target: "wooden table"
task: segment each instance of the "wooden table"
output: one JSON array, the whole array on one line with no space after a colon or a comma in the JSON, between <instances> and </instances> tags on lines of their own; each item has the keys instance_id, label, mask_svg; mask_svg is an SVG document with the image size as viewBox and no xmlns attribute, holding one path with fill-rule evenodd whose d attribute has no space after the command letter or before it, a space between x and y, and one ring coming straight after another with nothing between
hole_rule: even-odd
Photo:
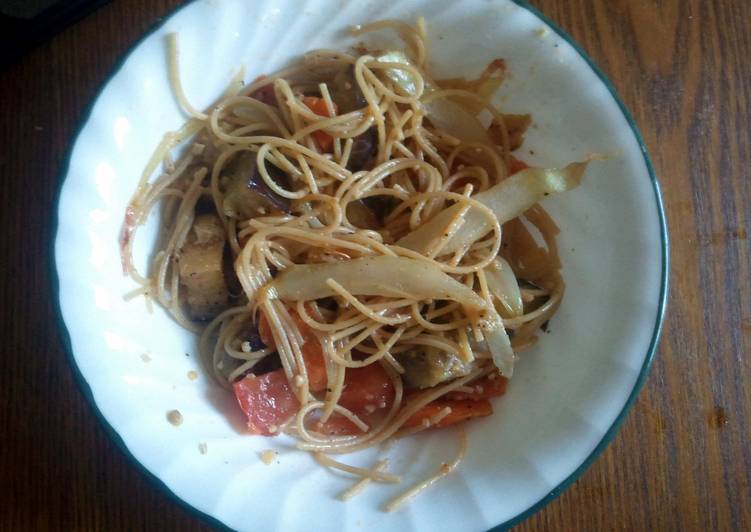
<instances>
[{"instance_id":1,"label":"wooden table","mask_svg":"<svg viewBox=\"0 0 751 532\"><path fill-rule=\"evenodd\" d=\"M747 238L751 216L751 4L745 0L534 0L534 4L575 37L610 77L642 128L662 184L671 234L671 295L661 346L645 388L616 438L588 471L557 500L519 526L517 530L751 530L751 356L751 252ZM77 387L60 342L48 283L51 242L49 223L61 163L86 106L121 55L153 22L179 4L179 0L116 0L0 73L0 228L0 299L3 357L0 373L0 530L197 530L209 527L155 488L109 439Z\"/></svg>"}]
</instances>

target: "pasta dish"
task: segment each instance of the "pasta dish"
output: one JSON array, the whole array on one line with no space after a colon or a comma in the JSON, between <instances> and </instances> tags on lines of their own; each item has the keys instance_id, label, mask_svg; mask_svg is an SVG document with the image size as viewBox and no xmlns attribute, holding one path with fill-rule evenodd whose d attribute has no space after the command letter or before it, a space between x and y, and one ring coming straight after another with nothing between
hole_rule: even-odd
<instances>
[{"instance_id":1,"label":"pasta dish","mask_svg":"<svg viewBox=\"0 0 751 532\"><path fill-rule=\"evenodd\" d=\"M180 325L200 335L200 350L208 372L236 397L251 433L268 436L286 433L321 464L353 473L360 481L342 497L347 499L370 482L399 482L384 459L368 469L350 466L331 457L365 449L427 429L451 426L493 414L491 399L504 393L518 355L532 344L559 307L564 292L555 240L558 228L537 202L547 196L577 187L586 169L586 160L556 169L531 168L514 156L532 119L529 115L504 114L490 102L506 76L506 63L496 59L475 79L433 79L427 68L425 23L419 18L415 26L397 21L381 21L353 28L355 35L384 30L397 34L404 44L387 50L317 51L307 53L288 68L242 86L242 73L216 102L204 111L192 107L180 84L176 36L171 37L170 75L175 94L189 119L181 129L166 135L150 160L127 209L121 237L123 268L140 287L129 296L142 295L166 308ZM159 235L148 273L138 272L131 256L135 234L153 212L158 217ZM460 461L466 442L462 434L459 456L430 479L388 503L390 510L448 472Z\"/></svg>"}]
</instances>

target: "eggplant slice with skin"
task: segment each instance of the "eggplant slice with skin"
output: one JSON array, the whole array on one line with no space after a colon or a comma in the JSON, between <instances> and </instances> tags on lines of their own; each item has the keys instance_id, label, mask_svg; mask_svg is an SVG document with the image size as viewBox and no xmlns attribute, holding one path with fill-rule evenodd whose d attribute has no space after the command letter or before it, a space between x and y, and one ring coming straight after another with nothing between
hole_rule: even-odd
<instances>
[{"instance_id":1,"label":"eggplant slice with skin","mask_svg":"<svg viewBox=\"0 0 751 532\"><path fill-rule=\"evenodd\" d=\"M226 239L224 228L218 217L212 214L204 214L197 216L191 229L186 243L181 250L179 258L179 283L185 288L186 296L185 301L189 317L195 320L207 320L213 318L228 306L229 298L223 267L223 256Z\"/></svg>"},{"instance_id":2,"label":"eggplant slice with skin","mask_svg":"<svg viewBox=\"0 0 751 532\"><path fill-rule=\"evenodd\" d=\"M243 151L234 156L226 165L222 174L225 182L225 194L222 207L226 215L246 219L274 210L288 213L290 209L290 200L279 195L271 189L263 179L257 166L256 153L249 151ZM287 174L273 164L267 163L266 168L272 179L280 186L286 189L289 185Z\"/></svg>"}]
</instances>

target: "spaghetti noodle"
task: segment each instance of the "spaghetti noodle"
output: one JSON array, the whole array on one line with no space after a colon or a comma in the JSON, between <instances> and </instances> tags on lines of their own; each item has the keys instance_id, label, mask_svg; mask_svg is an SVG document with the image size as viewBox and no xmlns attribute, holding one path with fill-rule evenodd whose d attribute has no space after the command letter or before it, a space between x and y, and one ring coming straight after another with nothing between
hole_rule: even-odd
<instances>
[{"instance_id":1,"label":"spaghetti noodle","mask_svg":"<svg viewBox=\"0 0 751 532\"><path fill-rule=\"evenodd\" d=\"M235 393L253 434L289 434L321 464L348 472L362 479L341 497L348 500L371 482L398 482L400 477L385 471L388 461L380 460L373 469L357 468L334 460L327 455L354 452L431 428L448 426L493 413L490 398L503 394L518 352L534 343L538 330L556 312L564 292L555 245L556 226L536 202L548 195L577 187L588 163L575 163L560 169L529 168L512 155L530 119L501 113L490 100L503 78L503 61L496 61L476 80L434 80L426 70L425 23L420 19L414 28L400 21L383 21L355 28L354 34L393 29L404 41L407 49L354 54L324 50L308 53L295 65L240 89L236 84L204 112L192 107L180 83L176 36L170 36L170 77L178 100L190 119L179 131L167 134L149 161L126 213L121 239L123 268L140 287L132 293L160 303L183 327L201 334L200 349L204 362L218 382ZM135 232L159 205L161 234L148 276L138 272L131 257ZM467 445L462 434L461 452L455 461L387 506L390 510L456 468ZM190 141L189 147L173 162L171 151ZM544 243L534 236L530 224L542 234Z\"/></svg>"}]
</instances>

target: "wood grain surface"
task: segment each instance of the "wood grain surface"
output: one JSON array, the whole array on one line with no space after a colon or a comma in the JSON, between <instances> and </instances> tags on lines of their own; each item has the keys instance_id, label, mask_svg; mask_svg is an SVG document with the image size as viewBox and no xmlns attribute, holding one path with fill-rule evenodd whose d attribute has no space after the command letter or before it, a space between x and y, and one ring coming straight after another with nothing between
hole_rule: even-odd
<instances>
[{"instance_id":1,"label":"wood grain surface","mask_svg":"<svg viewBox=\"0 0 751 532\"><path fill-rule=\"evenodd\" d=\"M672 267L668 314L660 349L645 387L616 438L585 474L557 499L516 528L521 531L572 530L751 530L751 385L751 265L748 235L751 213L751 2L744 0L533 0L534 4L571 34L610 77L641 127L661 181L670 227ZM178 0L116 0L0 72L0 326L3 358L0 375L0 530L201 530L211 528L157 489L111 441L76 385L60 341L49 283L50 223L61 164L85 109L118 59L149 27L179 4Z\"/></svg>"}]
</instances>

